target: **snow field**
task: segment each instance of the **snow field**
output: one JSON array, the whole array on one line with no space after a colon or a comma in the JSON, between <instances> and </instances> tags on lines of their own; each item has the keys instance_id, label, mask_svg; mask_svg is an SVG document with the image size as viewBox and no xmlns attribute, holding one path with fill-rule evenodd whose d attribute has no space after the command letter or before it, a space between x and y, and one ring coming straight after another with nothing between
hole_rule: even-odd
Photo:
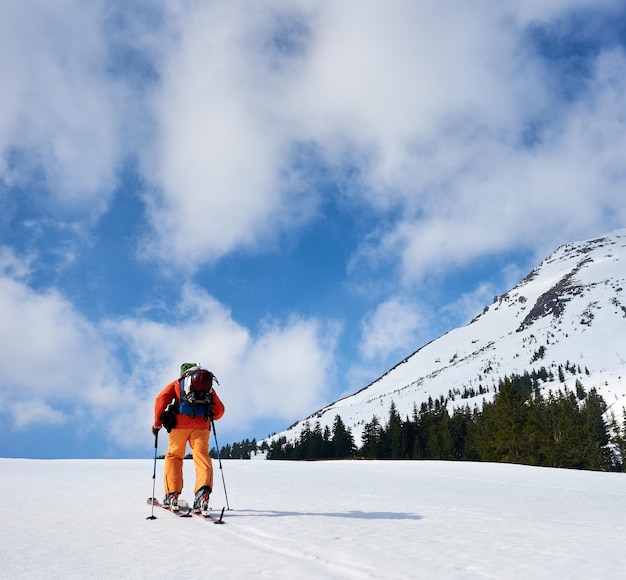
<instances>
[{"instance_id":1,"label":"snow field","mask_svg":"<svg viewBox=\"0 0 626 580\"><path fill-rule=\"evenodd\" d=\"M152 460L28 460L0 459L0 578L207 578L234 579L485 578L620 578L626 563L626 475L562 470L500 464L421 461L334 461L318 462L222 461L231 510L225 513L226 525L220 526L155 510L157 520L148 520L151 508L145 502L152 492ZM216 511L225 503L220 472L215 461L215 488L211 504ZM162 462L157 463L157 497L162 498ZM193 486L193 463L185 461L185 479ZM193 489L185 488L182 496L191 501Z\"/></svg>"}]
</instances>

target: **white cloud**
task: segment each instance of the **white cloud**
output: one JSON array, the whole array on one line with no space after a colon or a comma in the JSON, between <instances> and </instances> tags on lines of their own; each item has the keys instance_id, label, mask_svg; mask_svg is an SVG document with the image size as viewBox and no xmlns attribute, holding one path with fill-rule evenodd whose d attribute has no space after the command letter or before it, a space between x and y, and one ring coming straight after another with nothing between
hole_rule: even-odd
<instances>
[{"instance_id":1,"label":"white cloud","mask_svg":"<svg viewBox=\"0 0 626 580\"><path fill-rule=\"evenodd\" d=\"M285 232L316 218L322 192L316 190L310 167L294 151L307 145L340 177L347 162L351 179L340 184L355 204L366 203L385 216L399 214L383 234L368 238L382 253L391 249L401 256L404 281L419 279L434 265L442 270L520 244L514 226L531 228L523 243L530 248L613 228L625 217L619 196L621 185L623 52L599 53L594 73L578 102L563 101L536 47L529 46L528 26L555 24L572 10L617 11L618 1L592 2L588 0L534 1L514 6L490 0L473 6L460 2L327 3L274 1L259 8L253 3L163 3L159 17L144 25L147 6L118 14L109 4L62 0L53 4L34 0L0 7L0 69L6 84L0 102L0 180L9 185L27 184L34 172L61 206L101 214L109 202L120 159L131 150L137 153L146 182L145 200L154 230L144 241L148 255L191 268L220 258L233 250L267 248ZM125 49L155 68L145 86L120 64ZM520 138L530 126L540 126L542 142L530 150L520 146Z\"/></svg>"},{"instance_id":2,"label":"white cloud","mask_svg":"<svg viewBox=\"0 0 626 580\"><path fill-rule=\"evenodd\" d=\"M99 215L104 209L115 182L115 172L121 155L119 134L122 112L119 105L120 87L107 74L108 49L103 32L103 4L64 0L51 4L45 1L32 0L28 2L5 2L0 5L0 75L3 79L3 89L0 98L0 182L10 186L23 186L28 192L33 185L46 194L37 201L53 200L47 207L72 211L78 209L88 215Z\"/></svg>"},{"instance_id":3,"label":"white cloud","mask_svg":"<svg viewBox=\"0 0 626 580\"><path fill-rule=\"evenodd\" d=\"M517 39L495 5L493 10L478 10L462 3L455 3L453 12L449 3L397 3L392 10L388 4L343 2L329 5L317 15L314 45L304 65L305 74L294 99L308 132L333 153L340 146L361 148L371 163L362 167L374 191L371 201L375 202L381 188L388 195L393 195L395 186L406 170L406 163L415 156L411 148L428 145L453 126L454 121L489 110L490 115L501 122L509 122L518 115L517 107L523 105L515 97L515 89L520 85L515 74L521 70L534 77L534 69L513 58Z\"/></svg>"},{"instance_id":4,"label":"white cloud","mask_svg":"<svg viewBox=\"0 0 626 580\"><path fill-rule=\"evenodd\" d=\"M181 42L172 47L155 108L161 133L155 163L163 197L154 202L151 215L161 241L154 248L189 265L216 259L236 248L262 246L285 229L315 216L316 196L300 188L296 197L289 194L289 153L294 144L310 143L332 171L348 163L350 179L340 184L354 205L367 204L384 218L360 245L352 274L377 261L398 262L403 291L430 277L484 257L516 250L541 256L563 240L589 236L619 226L626 216L622 201L623 118L623 51L599 53L583 91L573 99L564 100L539 48L529 44L529 27L557 21L571 11L598 6L589 1L571 0L556 3L532 2L522 7L488 1L471 7L459 2L427 3L300 3L295 7L276 2L263 15L248 5L199 4L176 20ZM387 357L398 345L415 341L422 320L392 297L364 322L362 352L366 358ZM287 50L276 50L277 34L289 40ZM385 332L374 332L373 320L380 324L387 308ZM614 9L618 3L605 1L600 9ZM304 202L304 209L293 219L294 208ZM537 142L524 142L535 129Z\"/></svg>"},{"instance_id":5,"label":"white cloud","mask_svg":"<svg viewBox=\"0 0 626 580\"><path fill-rule=\"evenodd\" d=\"M293 319L264 326L256 335L233 320L229 311L202 290L192 285L186 285L175 312L176 322L159 323L146 319L129 319L110 321L106 324L107 333L128 346L133 372L131 383L142 385L141 397L147 400L150 411L157 393L169 382L177 378L181 362L198 362L215 373L220 383L216 388L228 411L220 422L220 432L240 433L254 421L263 418L294 420L327 402L324 397L329 391L337 329L332 324L328 325L315 320ZM119 422L117 437L128 442L141 435L140 429L131 433Z\"/></svg>"},{"instance_id":6,"label":"white cloud","mask_svg":"<svg viewBox=\"0 0 626 580\"><path fill-rule=\"evenodd\" d=\"M533 100L515 98L522 74L535 77L533 67L516 61L503 70L491 71L491 58L501 69L516 47L498 15L462 8L454 20L438 5L398 5L397 11L373 4L347 2L300 10L277 3L263 15L253 9L242 14L240 5L202 4L176 22L181 32L180 42L171 48L155 110L161 132L153 167L163 194L151 207L151 216L161 241L155 248L166 256L189 264L216 259L235 248L257 245L316 214L317 198L297 177L300 169L290 166L293 147L302 143L314 143L330 164L358 163L364 199L381 209L412 196L416 186L408 188L407 168L414 165L415 150L431 143L457 119L489 113L503 126L519 116L518 107L537 109L542 98L538 89ZM297 48L282 51L275 48L278 34L288 38ZM455 165L440 159L442 173Z\"/></svg>"},{"instance_id":7,"label":"white cloud","mask_svg":"<svg viewBox=\"0 0 626 580\"><path fill-rule=\"evenodd\" d=\"M57 409L53 409L49 404L43 401L30 399L31 400L19 400L14 402L11 406L9 411L13 419L13 423L16 429L20 430L37 424L52 425L61 425L67 423L67 416L61 411Z\"/></svg>"},{"instance_id":8,"label":"white cloud","mask_svg":"<svg viewBox=\"0 0 626 580\"><path fill-rule=\"evenodd\" d=\"M250 4L242 11L242 5L206 2L179 16L179 42L172 46L163 71L163 84L155 100L155 114L159 124L159 136L152 168L155 186L160 190L160 197L149 206L152 222L160 239L157 243L147 242L148 250L176 260L180 265L192 266L200 262L212 261L235 249L270 243L282 229L294 227L309 217L317 205L315 196L289 167L290 140L299 138L289 126L292 120L281 110L280 96L289 80L263 61L273 31L267 29L267 18ZM267 12L274 13L271 5Z\"/></svg>"},{"instance_id":9,"label":"white cloud","mask_svg":"<svg viewBox=\"0 0 626 580\"><path fill-rule=\"evenodd\" d=\"M0 366L2 378L0 389L3 397L16 401L43 398L62 402L66 405L99 404L114 406L117 392L110 387L116 385L115 376L116 364L97 335L96 329L76 312L68 301L56 292L36 293L21 283L6 277L0 277L0 309L3 313L0 323Z\"/></svg>"},{"instance_id":10,"label":"white cloud","mask_svg":"<svg viewBox=\"0 0 626 580\"><path fill-rule=\"evenodd\" d=\"M238 408L249 409L240 413L252 420L255 416L273 416L288 419L308 413L328 402L325 398L329 393L333 367L333 353L337 331L332 327L326 331L317 320L294 319L282 324L275 324L263 329L259 337L249 344L241 363L238 379L233 385L233 393L228 395Z\"/></svg>"},{"instance_id":11,"label":"white cloud","mask_svg":"<svg viewBox=\"0 0 626 580\"><path fill-rule=\"evenodd\" d=\"M403 281L411 283L434 269L444 271L482 256L521 246L527 249L551 247L565 236L572 239L616 227L624 212L618 192L623 180L618 168L622 143L621 51L598 55L596 69L581 102L564 102L537 49L529 45L528 27L557 21L561 16L596 4L574 0L551 5L537 1L523 8L492 2L469 6L458 2L381 4L356 2L287 4L277 1L261 13L250 5L200 4L174 19L181 41L171 46L155 108L160 130L154 165L161 196L151 204L151 217L159 238L150 248L187 266L214 260L236 249L262 247L290 228L316 217L318 195L303 185L289 155L297 144L310 143L325 162L341 176L343 163L351 165L350 182L342 182L342 194L349 193L354 204L366 203L385 216L391 210L401 215L368 239L369 251L359 251L364 260L379 254L401 257ZM522 142L526 131L539 126L540 142L530 148ZM617 3L604 2L602 10L615 10ZM598 134L594 143L579 138Z\"/></svg>"},{"instance_id":12,"label":"white cloud","mask_svg":"<svg viewBox=\"0 0 626 580\"><path fill-rule=\"evenodd\" d=\"M17 280L23 280L28 278L31 272L31 257L19 257L8 247L4 246L0 246L0 275L5 274Z\"/></svg>"},{"instance_id":13,"label":"white cloud","mask_svg":"<svg viewBox=\"0 0 626 580\"><path fill-rule=\"evenodd\" d=\"M461 296L454 302L445 306L443 312L451 315L456 319L463 321L463 324L467 324L482 312L486 305L489 305L497 294L492 285L483 283L472 291ZM507 290L511 287L507 285Z\"/></svg>"},{"instance_id":14,"label":"white cloud","mask_svg":"<svg viewBox=\"0 0 626 580\"><path fill-rule=\"evenodd\" d=\"M198 362L214 370L221 384L218 391L228 410L219 430L239 435L258 418L296 420L316 406L326 402L333 371L333 359L337 330L316 320L292 319L263 326L256 336L233 320L229 311L205 292L192 285L186 285L169 323L142 318L111 319L94 325L86 320L56 291L37 292L3 274L0 278L0 309L3 313L0 323L0 395L4 401L12 401L10 411L14 429L33 425L66 423L78 431L107 428L107 436L118 445L133 448L150 439L149 429L153 419L154 398L166 384L177 377L181 362Z\"/></svg>"},{"instance_id":15,"label":"white cloud","mask_svg":"<svg viewBox=\"0 0 626 580\"><path fill-rule=\"evenodd\" d=\"M422 177L422 189L412 190L409 171L403 184L397 184L406 197L403 215L363 250L363 257L400 257L404 282L408 283L470 263L480 257L515 250L535 251L540 254L552 250L564 240L590 237L621 226L626 220L622 196L626 178L623 166L626 150L624 106L626 58L622 51L612 50L599 55L592 70L589 88L577 102L560 105L561 111L551 110L555 116L547 125L538 143L528 148L513 140L494 138L492 134L479 135L472 141L442 134L438 143L424 158L415 157L415 183Z\"/></svg>"},{"instance_id":16,"label":"white cloud","mask_svg":"<svg viewBox=\"0 0 626 580\"><path fill-rule=\"evenodd\" d=\"M380 305L363 320L362 327L362 338L360 349L363 356L367 359L382 358L383 360L393 354L397 354L399 349L404 349L406 354L412 351L417 341L418 331L424 327L426 322L422 309L418 305L403 298L391 297Z\"/></svg>"}]
</instances>

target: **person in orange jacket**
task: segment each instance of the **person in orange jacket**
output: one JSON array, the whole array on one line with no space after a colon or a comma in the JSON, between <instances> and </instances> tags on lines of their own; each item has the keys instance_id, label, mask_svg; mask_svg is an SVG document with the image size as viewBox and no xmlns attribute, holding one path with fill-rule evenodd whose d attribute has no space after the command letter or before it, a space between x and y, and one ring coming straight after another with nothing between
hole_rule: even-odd
<instances>
[{"instance_id":1,"label":"person in orange jacket","mask_svg":"<svg viewBox=\"0 0 626 580\"><path fill-rule=\"evenodd\" d=\"M206 511L213 486L213 471L212 462L209 452L209 444L211 420L218 420L223 416L225 408L212 386L214 376L211 372L194 363L184 363L181 367L181 374L180 378L168 384L156 397L154 411L154 422L152 430L155 437L163 425L169 433L169 444L164 463L164 486L165 494L164 505L174 509L178 509L178 498L183 488L183 463L188 442L192 452L196 475L193 507L194 511ZM204 402L194 402L195 395ZM188 397L187 391L194 393Z\"/></svg>"}]
</instances>

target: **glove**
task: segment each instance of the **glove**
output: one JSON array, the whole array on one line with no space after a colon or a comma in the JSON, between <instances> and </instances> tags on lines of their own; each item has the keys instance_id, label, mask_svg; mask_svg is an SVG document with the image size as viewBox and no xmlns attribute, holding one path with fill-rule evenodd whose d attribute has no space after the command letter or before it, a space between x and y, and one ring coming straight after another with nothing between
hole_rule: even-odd
<instances>
[{"instance_id":1,"label":"glove","mask_svg":"<svg viewBox=\"0 0 626 580\"><path fill-rule=\"evenodd\" d=\"M160 430L161 428L162 427L152 426L151 430L153 434L154 435L156 436Z\"/></svg>"},{"instance_id":2,"label":"glove","mask_svg":"<svg viewBox=\"0 0 626 580\"><path fill-rule=\"evenodd\" d=\"M168 407L161 416L161 420L167 432L170 433L172 429L176 427L177 423L176 412L175 410Z\"/></svg>"}]
</instances>

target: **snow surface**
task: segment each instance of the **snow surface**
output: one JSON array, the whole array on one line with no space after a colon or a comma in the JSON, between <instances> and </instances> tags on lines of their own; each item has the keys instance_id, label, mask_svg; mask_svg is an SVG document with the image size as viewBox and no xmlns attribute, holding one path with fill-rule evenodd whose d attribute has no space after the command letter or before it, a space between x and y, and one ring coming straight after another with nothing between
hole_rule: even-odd
<instances>
[{"instance_id":1,"label":"snow surface","mask_svg":"<svg viewBox=\"0 0 626 580\"><path fill-rule=\"evenodd\" d=\"M38 460L0 459L0 578L209 578L230 579L265 578L279 579L438 578L619 578L626 567L626 475L485 463L414 461L335 461L319 462L223 461L223 469L231 510L226 513L227 524L220 527L196 518L184 519L156 509L157 520L146 519L152 508L145 503L152 490L153 460ZM216 488L212 506L219 509L225 501L216 462ZM157 463L157 497L161 497L162 462ZM185 461L185 479L193 482L193 463ZM182 495L189 500L193 491L186 489Z\"/></svg>"}]
</instances>

